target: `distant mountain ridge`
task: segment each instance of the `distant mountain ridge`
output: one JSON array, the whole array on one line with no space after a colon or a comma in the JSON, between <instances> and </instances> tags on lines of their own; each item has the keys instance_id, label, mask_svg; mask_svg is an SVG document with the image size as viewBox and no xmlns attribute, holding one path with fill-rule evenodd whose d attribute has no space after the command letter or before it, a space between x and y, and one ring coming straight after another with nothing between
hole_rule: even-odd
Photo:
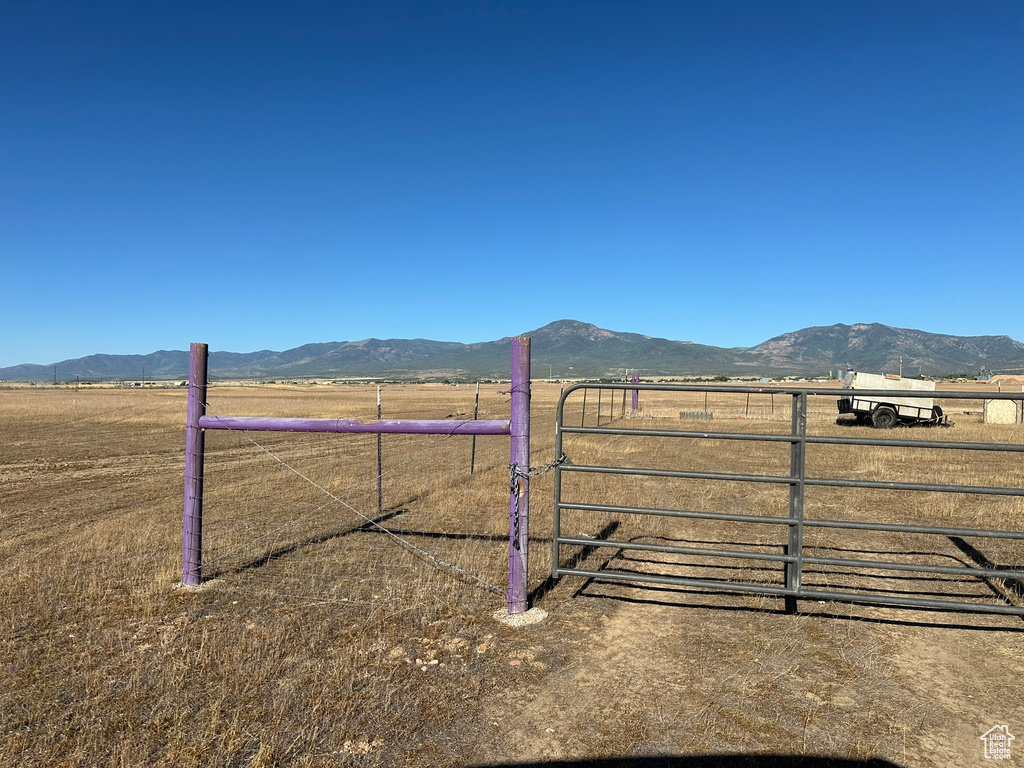
<instances>
[{"instance_id":1,"label":"distant mountain ridge","mask_svg":"<svg viewBox=\"0 0 1024 768\"><path fill-rule=\"evenodd\" d=\"M978 371L983 366L988 370L1020 367L1024 352L1024 344L1007 336L987 336L963 337L892 327L875 323L813 327L775 337L748 351L770 364L788 365L796 362L856 368L860 370L890 372L899 370L902 356L902 370L909 375L933 375L967 371Z\"/></svg>"},{"instance_id":2,"label":"distant mountain ridge","mask_svg":"<svg viewBox=\"0 0 1024 768\"><path fill-rule=\"evenodd\" d=\"M560 320L524 334L532 337L532 364L535 377L586 378L619 377L635 369L645 376L738 375L820 375L843 368L895 373L901 368L905 375L942 375L950 373L1024 369L1024 344L1007 336L962 337L887 326L879 323L812 327L777 336L751 348L724 348L608 330L575 320ZM246 353L211 351L209 365L211 380L232 378L353 377L400 378L475 377L505 378L509 375L511 336L494 341L469 344L418 339L390 339L313 343L282 351L264 350ZM47 365L24 364L0 369L0 380L51 380L55 376L59 380L187 379L189 362L187 351L160 351L145 355L94 355Z\"/></svg>"}]
</instances>

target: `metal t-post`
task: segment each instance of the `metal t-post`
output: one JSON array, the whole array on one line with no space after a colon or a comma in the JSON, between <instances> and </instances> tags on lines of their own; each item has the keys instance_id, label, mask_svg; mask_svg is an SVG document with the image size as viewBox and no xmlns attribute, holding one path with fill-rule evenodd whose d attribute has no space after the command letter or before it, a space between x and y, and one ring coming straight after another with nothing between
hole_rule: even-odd
<instances>
[{"instance_id":1,"label":"metal t-post","mask_svg":"<svg viewBox=\"0 0 1024 768\"><path fill-rule=\"evenodd\" d=\"M527 601L529 509L530 425L531 339L527 337L514 337L512 341L511 402L511 436L510 463L512 467L510 481L510 522L508 612L514 614L525 612L528 608Z\"/></svg>"},{"instance_id":2,"label":"metal t-post","mask_svg":"<svg viewBox=\"0 0 1024 768\"><path fill-rule=\"evenodd\" d=\"M476 388L474 411L473 419L477 421L479 413L479 405L480 383L477 381ZM472 439L470 471L473 475L475 468L476 438L475 434Z\"/></svg>"},{"instance_id":3,"label":"metal t-post","mask_svg":"<svg viewBox=\"0 0 1024 768\"><path fill-rule=\"evenodd\" d=\"M183 567L182 584L196 587L201 581L200 567L202 556L202 516L204 457L204 431L199 425L200 418L205 415L206 403L208 346L202 343L192 343L190 350L190 366L187 409L183 535Z\"/></svg>"}]
</instances>

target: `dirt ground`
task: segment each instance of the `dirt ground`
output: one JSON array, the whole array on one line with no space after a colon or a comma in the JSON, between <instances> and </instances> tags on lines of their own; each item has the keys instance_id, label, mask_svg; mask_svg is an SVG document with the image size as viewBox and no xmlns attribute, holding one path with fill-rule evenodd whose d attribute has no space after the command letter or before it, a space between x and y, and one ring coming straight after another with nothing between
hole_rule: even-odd
<instances>
[{"instance_id":1,"label":"dirt ground","mask_svg":"<svg viewBox=\"0 0 1024 768\"><path fill-rule=\"evenodd\" d=\"M6 606L0 630L0 659L7 682L0 694L0 764L25 766L544 765L962 766L985 763L982 735L997 725L1024 733L1024 621L1020 618L803 600L794 616L775 598L654 584L623 584L572 577L550 580L552 474L534 479L531 504L532 598L549 616L541 623L513 629L493 620L504 599L483 584L503 585L507 528L507 443L481 441L469 475L466 442L412 443L387 459L402 469L388 480L387 533L351 514L324 520L322 496L267 456L269 449L327 489L360 481L350 504L373 511L372 443L307 442L284 436L258 449L241 436L208 437L209 579L200 591L174 588L180 578L184 392L156 390L140 392L0 392L0 598ZM337 392L210 392L224 413L350 416L372 410L373 392L367 388ZM440 418L472 412L468 390L410 388L392 393L390 416ZM534 456L553 457L553 408L558 386L535 386ZM609 548L588 552L579 562L586 569L674 568L662 560ZM984 584L937 580L914 588L942 596L957 591L998 602L1002 593ZM654 531L662 539L697 542L707 532L693 521L674 520ZM1020 547L985 550L993 561L1020 568L1024 562ZM506 400L497 386L487 393L481 418L498 418ZM745 499L698 490L690 502L734 506ZM867 575L870 588L906 588L909 582ZM877 541L853 536L845 545L868 552ZM435 557L433 562L393 540L393 533ZM1011 466L1007 483L1022 483L1019 463ZM941 557L966 558L951 544ZM774 459L743 455L733 459L761 463ZM626 520L614 537L635 533ZM935 514L966 516L970 510L942 510ZM1013 512L1000 523L1022 525Z\"/></svg>"},{"instance_id":2,"label":"dirt ground","mask_svg":"<svg viewBox=\"0 0 1024 768\"><path fill-rule=\"evenodd\" d=\"M600 743L631 743L635 754L648 755L764 752L863 759L884 758L902 766L965 766L983 758L979 737L994 725L1024 721L1019 685L1024 668L1024 644L1019 619L967 621L898 610L831 605L807 606L807 612L794 617L748 600L671 591L589 586L576 597L588 621L584 631L569 625L580 617L559 615L548 629L525 631L538 637L524 655L555 653L566 658L558 669L545 670L540 679L516 682L485 706L493 725L491 760L562 760L593 754Z\"/></svg>"}]
</instances>

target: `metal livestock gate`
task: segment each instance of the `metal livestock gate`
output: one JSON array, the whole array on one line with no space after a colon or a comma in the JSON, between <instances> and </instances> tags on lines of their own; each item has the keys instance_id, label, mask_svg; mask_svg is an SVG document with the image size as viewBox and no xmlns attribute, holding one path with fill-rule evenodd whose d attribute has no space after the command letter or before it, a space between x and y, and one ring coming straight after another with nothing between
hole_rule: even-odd
<instances>
[{"instance_id":1,"label":"metal livestock gate","mask_svg":"<svg viewBox=\"0 0 1024 768\"><path fill-rule=\"evenodd\" d=\"M554 471L553 578L571 576L630 583L639 582L782 597L791 613L800 599L830 600L937 609L1024 615L1024 543L1023 430L1001 433L1009 442L968 442L932 439L952 434L937 428L913 428L914 440L883 437L894 433L861 426L844 431L835 426L836 400L842 390L821 388L579 383L565 390L557 406L555 455L564 458ZM851 476L842 456L857 457L867 446L896 452L899 463L916 470L924 452L948 452L932 456L933 473L955 480L965 451L995 467L989 452L1001 453L1006 486L885 480L886 465L879 463L880 479ZM697 406L675 417L666 407L653 419L641 413L605 423L591 412L567 409L567 400L580 390L641 390L645 402L674 399ZM1009 504L1010 511L996 516L1015 524L1006 529L967 527L939 524L921 524L921 520L891 521L901 515L914 517L911 496L931 493L927 505L946 495L964 495L961 502L979 518L983 504ZM747 508L742 498L726 500L725 509L680 508L687 483L767 484L786 494L773 509ZM728 471L658 466L659 449L643 448L665 440L683 441L682 460L709 446L743 446L746 452L726 454L735 461L746 456L757 471ZM846 513L842 502L817 505L806 500L808 491L849 495L866 491L880 497L867 520ZM741 531L778 530L777 542L753 545L686 533L687 526L713 530L736 523ZM602 478L610 496L626 484L644 483L634 495L661 496L657 504L609 503L594 488ZM752 445L775 445L774 451L788 451L788 471L764 472ZM612 538L622 524L675 526L673 535ZM808 448L815 452L846 451L830 466L837 478L809 471ZM924 392L922 397L964 400L1021 399L1021 395L955 392ZM601 533L565 534L568 515L587 516L590 532L609 516ZM639 458L630 466L616 466L592 457L613 450ZM868 589L836 588L829 583L852 578L874 579ZM731 414L713 414L707 398L733 398ZM581 567L591 556L613 550L598 569ZM813 532L829 539L821 546L809 547L804 538ZM815 401L815 430L808 434L808 402ZM750 419L751 396L761 405L761 421ZM864 546L863 537L877 537L889 542L881 547ZM710 578L698 569L708 565L726 578ZM711 431L725 417L738 428ZM809 572L826 585L805 584ZM764 574L761 581L742 577L752 571ZM686 564L683 576L671 573L679 562ZM641 567L612 568L615 560ZM657 485L666 483L674 487L659 495ZM927 541L929 546L910 547L907 542ZM785 466L784 453L775 464Z\"/></svg>"}]
</instances>

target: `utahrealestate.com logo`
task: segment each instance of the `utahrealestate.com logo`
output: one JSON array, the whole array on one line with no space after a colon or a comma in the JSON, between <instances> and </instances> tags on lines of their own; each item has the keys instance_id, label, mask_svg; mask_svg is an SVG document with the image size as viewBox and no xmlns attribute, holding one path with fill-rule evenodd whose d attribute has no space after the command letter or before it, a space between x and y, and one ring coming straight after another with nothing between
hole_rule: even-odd
<instances>
[{"instance_id":1,"label":"utahrealestate.com logo","mask_svg":"<svg viewBox=\"0 0 1024 768\"><path fill-rule=\"evenodd\" d=\"M1016 738L1009 732L1007 724L1006 725L995 726L979 737L984 743L984 759L1011 759L1011 742Z\"/></svg>"}]
</instances>

